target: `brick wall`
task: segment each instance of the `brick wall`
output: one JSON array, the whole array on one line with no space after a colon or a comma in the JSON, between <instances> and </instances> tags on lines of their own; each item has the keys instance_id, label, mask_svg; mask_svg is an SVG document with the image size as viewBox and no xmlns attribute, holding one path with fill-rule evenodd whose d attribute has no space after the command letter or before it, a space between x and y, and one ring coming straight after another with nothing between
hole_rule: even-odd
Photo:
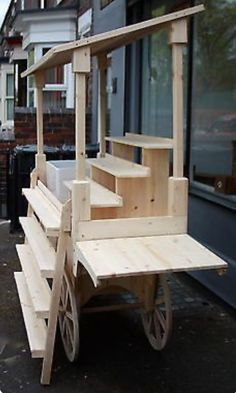
<instances>
[{"instance_id":1,"label":"brick wall","mask_svg":"<svg viewBox=\"0 0 236 393\"><path fill-rule=\"evenodd\" d=\"M44 111L44 144L51 146L60 146L64 144L75 144L75 115L73 109L49 109ZM15 108L15 116L14 118L16 143L20 145L29 144L36 144L36 112L35 108ZM86 114L86 142L90 144L91 126L91 114Z\"/></svg>"},{"instance_id":2,"label":"brick wall","mask_svg":"<svg viewBox=\"0 0 236 393\"><path fill-rule=\"evenodd\" d=\"M0 141L0 218L6 217L7 213L7 172L8 152L18 145L37 144L36 133L36 112L35 108L19 108L15 108L15 116L14 120L15 124L15 141L12 142ZM70 145L74 145L75 139L75 119L74 110L70 109L51 109L44 112L44 144L49 146L60 147L65 144ZM86 114L86 121L87 128L86 133L86 143L90 143L91 127L91 114ZM16 203L13 200L12 203Z\"/></svg>"}]
</instances>

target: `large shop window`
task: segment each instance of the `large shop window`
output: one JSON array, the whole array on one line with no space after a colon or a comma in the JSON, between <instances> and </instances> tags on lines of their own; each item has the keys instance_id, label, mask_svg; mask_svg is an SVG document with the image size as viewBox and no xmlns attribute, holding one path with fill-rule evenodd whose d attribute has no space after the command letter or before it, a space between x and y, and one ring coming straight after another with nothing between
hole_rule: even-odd
<instances>
[{"instance_id":1,"label":"large shop window","mask_svg":"<svg viewBox=\"0 0 236 393\"><path fill-rule=\"evenodd\" d=\"M230 199L236 202L236 30L235 26L236 16L236 0L215 0L208 1L206 11L195 18L193 50L193 79L192 102L192 120L191 133L192 137L191 148L191 174L193 185L215 196L219 196L221 200Z\"/></svg>"},{"instance_id":2,"label":"large shop window","mask_svg":"<svg viewBox=\"0 0 236 393\"><path fill-rule=\"evenodd\" d=\"M143 39L142 52L142 73L141 88L142 92L141 97L141 133L163 137L173 137L173 129L172 118L173 114L172 107L172 58L171 49L169 45L168 28ZM189 3L182 0L170 0L166 1L154 0L151 3L151 15L148 17L157 17L167 13L175 11L189 6ZM184 52L184 89L185 87L184 97L186 100L187 92L187 50L185 47ZM186 101L184 104L184 123L186 123ZM186 124L184 127L184 135L186 132Z\"/></svg>"}]
</instances>

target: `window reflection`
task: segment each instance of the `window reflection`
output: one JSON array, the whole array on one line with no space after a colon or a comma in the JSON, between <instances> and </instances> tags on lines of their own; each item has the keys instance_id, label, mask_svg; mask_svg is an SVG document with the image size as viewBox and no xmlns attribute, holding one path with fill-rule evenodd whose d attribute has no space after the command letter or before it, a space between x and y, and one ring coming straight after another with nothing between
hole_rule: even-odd
<instances>
[{"instance_id":1,"label":"window reflection","mask_svg":"<svg viewBox=\"0 0 236 393\"><path fill-rule=\"evenodd\" d=\"M191 158L192 176L193 180L209 186L212 191L227 194L236 194L236 71L236 30L235 26L236 14L236 1L216 0L208 1L206 11L195 18L194 35L192 112L192 135Z\"/></svg>"}]
</instances>

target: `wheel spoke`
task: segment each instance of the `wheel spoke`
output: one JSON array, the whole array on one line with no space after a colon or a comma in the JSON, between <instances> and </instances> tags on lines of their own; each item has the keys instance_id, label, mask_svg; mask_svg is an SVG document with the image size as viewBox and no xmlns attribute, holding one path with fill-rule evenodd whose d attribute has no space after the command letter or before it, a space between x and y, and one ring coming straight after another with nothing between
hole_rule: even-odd
<instances>
[{"instance_id":1,"label":"wheel spoke","mask_svg":"<svg viewBox=\"0 0 236 393\"><path fill-rule=\"evenodd\" d=\"M157 311L156 309L155 314L157 317L164 331L166 331L166 320L162 312L158 310Z\"/></svg>"},{"instance_id":2,"label":"wheel spoke","mask_svg":"<svg viewBox=\"0 0 236 393\"><path fill-rule=\"evenodd\" d=\"M65 314L68 319L72 321L72 323L74 323L73 316L71 312L67 311L66 310Z\"/></svg>"}]
</instances>

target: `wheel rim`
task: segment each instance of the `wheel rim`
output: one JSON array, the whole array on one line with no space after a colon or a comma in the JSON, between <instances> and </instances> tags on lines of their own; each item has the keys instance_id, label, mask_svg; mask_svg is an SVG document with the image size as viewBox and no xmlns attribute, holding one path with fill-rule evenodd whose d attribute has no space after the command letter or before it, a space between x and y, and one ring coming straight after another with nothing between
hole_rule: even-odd
<instances>
[{"instance_id":1,"label":"wheel rim","mask_svg":"<svg viewBox=\"0 0 236 393\"><path fill-rule=\"evenodd\" d=\"M172 326L172 312L169 286L164 276L160 275L157 280L157 284L156 299L154 309L150 311L143 311L142 315L142 319L145 333L152 347L156 350L161 350L165 347L169 340L171 334Z\"/></svg>"},{"instance_id":2,"label":"wheel rim","mask_svg":"<svg viewBox=\"0 0 236 393\"><path fill-rule=\"evenodd\" d=\"M61 289L60 303L59 308L59 324L62 341L63 345L66 355L70 362L76 361L78 357L79 347L79 327L78 314L75 296L73 288L69 277L67 273L68 272L64 272Z\"/></svg>"}]
</instances>

